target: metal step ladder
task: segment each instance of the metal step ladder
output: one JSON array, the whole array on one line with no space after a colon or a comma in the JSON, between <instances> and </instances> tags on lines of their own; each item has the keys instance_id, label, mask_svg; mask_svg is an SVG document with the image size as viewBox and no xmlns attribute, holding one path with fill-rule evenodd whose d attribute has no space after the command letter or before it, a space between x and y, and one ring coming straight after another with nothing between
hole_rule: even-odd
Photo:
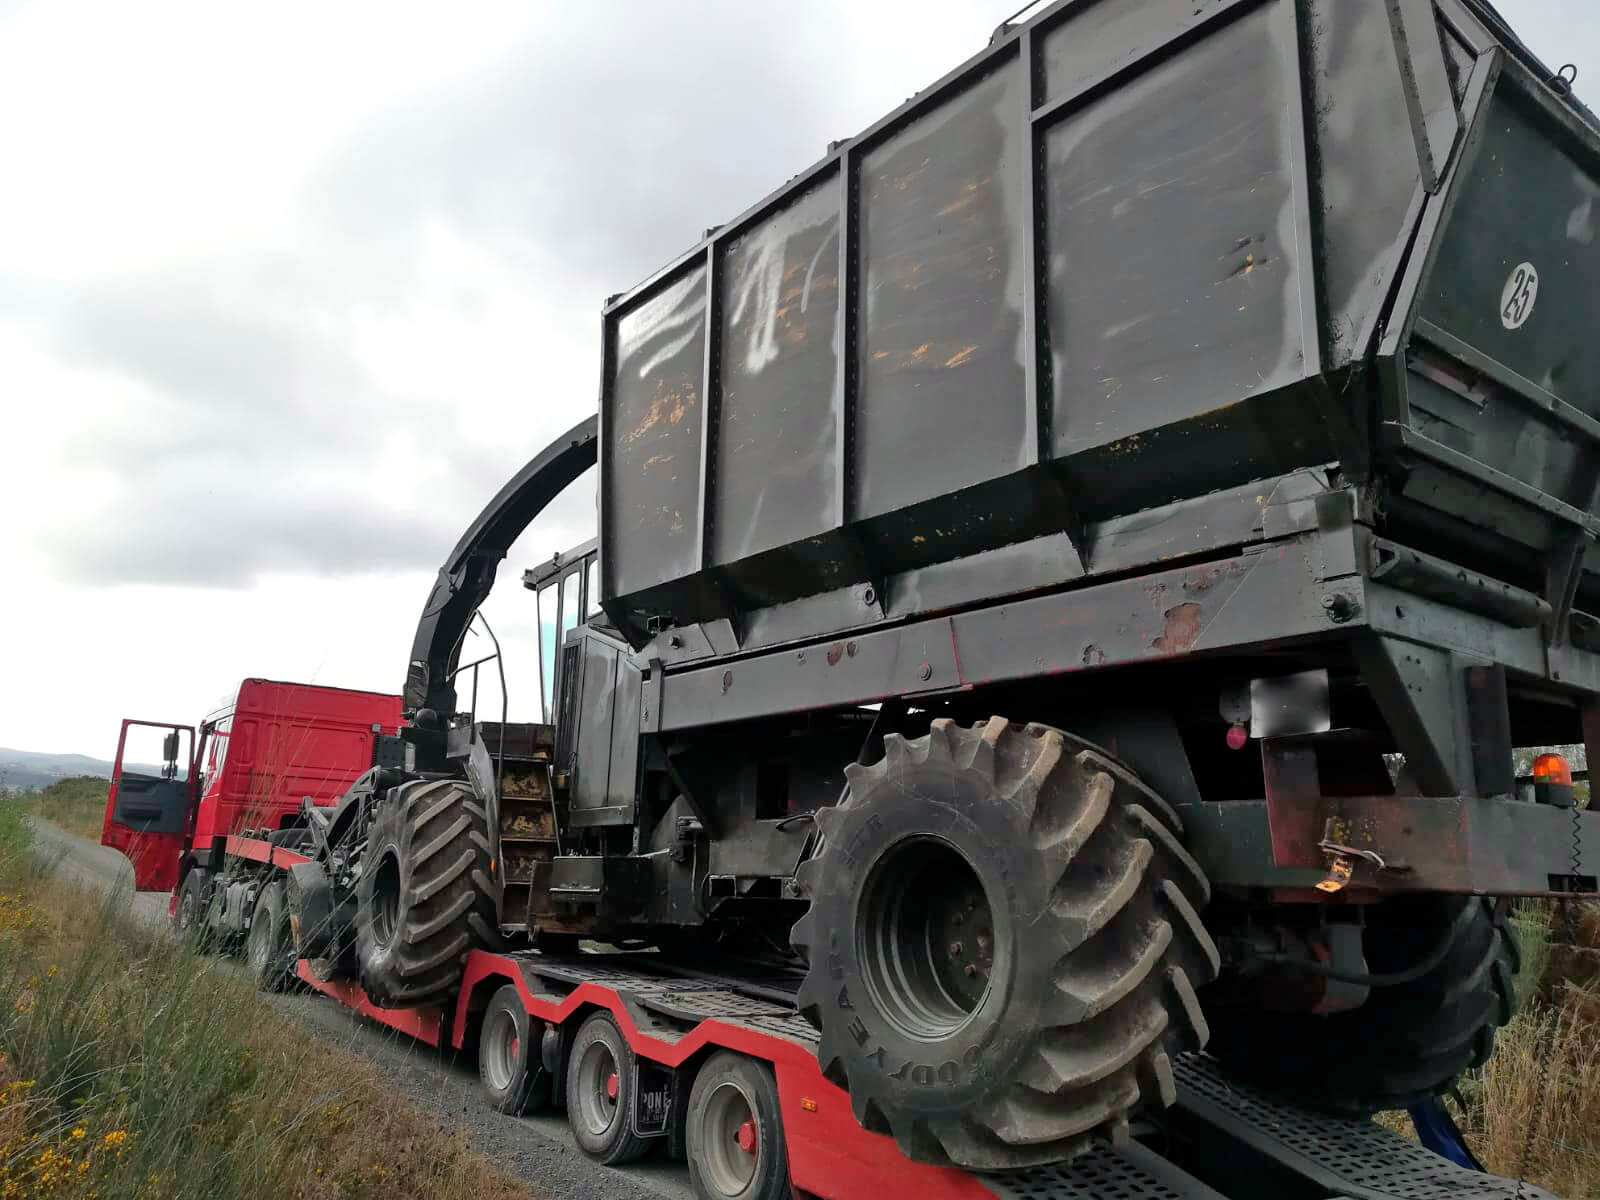
<instances>
[{"instance_id":1,"label":"metal step ladder","mask_svg":"<svg viewBox=\"0 0 1600 1200\"><path fill-rule=\"evenodd\" d=\"M502 884L502 928L514 932L527 930L532 894L540 874L548 881L550 863L556 854L558 842L550 767L554 752L554 726L544 724L479 722L476 733L489 755L499 763L498 825Z\"/></svg>"}]
</instances>

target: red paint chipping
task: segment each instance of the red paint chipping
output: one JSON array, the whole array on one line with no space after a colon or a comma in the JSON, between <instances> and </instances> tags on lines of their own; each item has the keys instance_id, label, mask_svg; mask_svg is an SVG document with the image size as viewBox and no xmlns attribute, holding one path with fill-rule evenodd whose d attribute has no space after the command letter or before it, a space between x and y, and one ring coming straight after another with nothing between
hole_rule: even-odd
<instances>
[{"instance_id":1,"label":"red paint chipping","mask_svg":"<svg viewBox=\"0 0 1600 1200\"><path fill-rule=\"evenodd\" d=\"M1203 611L1199 603L1185 602L1166 610L1164 632L1151 643L1153 648L1165 654L1180 654L1188 651L1196 640L1202 628Z\"/></svg>"}]
</instances>

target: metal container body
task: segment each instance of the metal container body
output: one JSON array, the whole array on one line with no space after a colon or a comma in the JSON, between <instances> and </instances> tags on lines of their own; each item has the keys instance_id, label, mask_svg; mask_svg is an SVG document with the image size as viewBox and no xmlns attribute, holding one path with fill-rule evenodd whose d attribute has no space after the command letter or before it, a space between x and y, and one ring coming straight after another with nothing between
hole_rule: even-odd
<instances>
[{"instance_id":1,"label":"metal container body","mask_svg":"<svg viewBox=\"0 0 1600 1200\"><path fill-rule=\"evenodd\" d=\"M1053 561L1071 543L1057 583L1103 570L1087 527L1333 461L1351 478L1376 478L1414 504L1544 550L1569 526L1594 531L1600 341L1588 336L1600 290L1600 137L1515 59L1460 0L1061 0L862 133L606 309L600 445L602 593L609 618L639 647L656 632L753 614L847 587L871 600L889 576L1038 540ZM994 571L992 597L1017 590L1009 571Z\"/></svg>"}]
</instances>

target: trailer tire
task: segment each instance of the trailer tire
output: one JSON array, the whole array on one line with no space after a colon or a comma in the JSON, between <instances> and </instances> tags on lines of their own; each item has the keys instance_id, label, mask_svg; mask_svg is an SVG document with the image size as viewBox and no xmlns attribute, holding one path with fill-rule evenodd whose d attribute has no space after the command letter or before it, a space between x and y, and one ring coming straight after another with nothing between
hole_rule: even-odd
<instances>
[{"instance_id":1,"label":"trailer tire","mask_svg":"<svg viewBox=\"0 0 1600 1200\"><path fill-rule=\"evenodd\" d=\"M1212 1053L1247 1076L1312 1108L1350 1115L1402 1108L1448 1091L1464 1071L1484 1065L1492 1052L1496 1031L1513 1015L1520 953L1505 904L1481 897L1433 894L1395 897L1376 906L1368 918L1365 948L1370 973L1395 973L1422 961L1448 936L1453 940L1442 961L1413 982L1374 989L1361 1007L1332 1014L1263 1011L1249 1006L1211 1005L1207 1011L1215 1031Z\"/></svg>"},{"instance_id":2,"label":"trailer tire","mask_svg":"<svg viewBox=\"0 0 1600 1200\"><path fill-rule=\"evenodd\" d=\"M781 1200L790 1195L789 1171L779 1098L771 1067L744 1055L722 1050L707 1060L695 1077L686 1110L685 1133L689 1174L697 1195L704 1200Z\"/></svg>"},{"instance_id":3,"label":"trailer tire","mask_svg":"<svg viewBox=\"0 0 1600 1200\"><path fill-rule=\"evenodd\" d=\"M640 1159L650 1148L651 1140L640 1136L633 1129L632 1117L638 1085L638 1069L634 1054L609 1012L596 1012L580 1025L569 1052L565 1073L565 1089L568 1120L581 1151L601 1165L622 1165Z\"/></svg>"},{"instance_id":4,"label":"trailer tire","mask_svg":"<svg viewBox=\"0 0 1600 1200\"><path fill-rule=\"evenodd\" d=\"M269 992L279 992L287 989L294 977L295 958L284 885L281 881L273 880L265 885L256 898L246 945L246 963L258 989Z\"/></svg>"},{"instance_id":5,"label":"trailer tire","mask_svg":"<svg viewBox=\"0 0 1600 1200\"><path fill-rule=\"evenodd\" d=\"M483 1014L479 1028L478 1045L480 1079L492 1107L498 1112L519 1116L548 1107L551 1099L551 1078L542 1061L540 1044L545 1027L543 1022L531 1018L515 985L508 983L496 990Z\"/></svg>"},{"instance_id":6,"label":"trailer tire","mask_svg":"<svg viewBox=\"0 0 1600 1200\"><path fill-rule=\"evenodd\" d=\"M378 803L356 889L356 951L362 985L373 1002L384 1007L423 1006L447 1002L461 978L464 960L472 949L495 945L499 905L486 812L471 786L459 780L411 780L390 790Z\"/></svg>"},{"instance_id":7,"label":"trailer tire","mask_svg":"<svg viewBox=\"0 0 1600 1200\"><path fill-rule=\"evenodd\" d=\"M1218 951L1197 915L1210 899L1207 878L1181 845L1179 819L1132 771L1092 745L1044 725L1017 727L997 716L967 729L940 718L915 742L891 733L879 763L847 766L848 793L838 806L817 811L822 848L797 874L812 906L791 934L810 966L799 994L799 1011L820 1029L819 1057L825 1076L848 1090L857 1121L870 1131L891 1134L912 1159L979 1170L1002 1170L1063 1161L1089 1149L1091 1136L1123 1133L1135 1107L1175 1100L1172 1053L1204 1046L1208 1033L1195 991L1218 973Z\"/></svg>"}]
</instances>

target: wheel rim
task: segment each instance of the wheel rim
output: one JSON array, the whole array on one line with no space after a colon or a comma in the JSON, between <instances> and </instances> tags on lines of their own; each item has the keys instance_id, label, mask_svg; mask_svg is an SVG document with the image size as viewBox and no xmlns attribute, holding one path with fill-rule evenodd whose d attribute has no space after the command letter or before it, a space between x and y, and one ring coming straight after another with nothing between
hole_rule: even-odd
<instances>
[{"instance_id":1,"label":"wheel rim","mask_svg":"<svg viewBox=\"0 0 1600 1200\"><path fill-rule=\"evenodd\" d=\"M939 838L919 837L898 842L875 864L868 876L857 911L856 939L864 980L875 1007L907 1036L928 1042L948 1037L967 1025L988 994L994 959L993 915L985 892L973 865L953 845Z\"/></svg>"},{"instance_id":2,"label":"wheel rim","mask_svg":"<svg viewBox=\"0 0 1600 1200\"><path fill-rule=\"evenodd\" d=\"M576 1073L578 1092L578 1116L585 1130L592 1135L600 1136L608 1133L618 1118L620 1107L618 1100L620 1085L618 1065L610 1047L598 1041L588 1045L580 1057Z\"/></svg>"},{"instance_id":3,"label":"wheel rim","mask_svg":"<svg viewBox=\"0 0 1600 1200\"><path fill-rule=\"evenodd\" d=\"M380 947L387 949L393 945L399 921L400 876L398 859L392 854L386 854L379 862L374 882L371 923L373 938Z\"/></svg>"},{"instance_id":4,"label":"wheel rim","mask_svg":"<svg viewBox=\"0 0 1600 1200\"><path fill-rule=\"evenodd\" d=\"M178 926L181 931L188 931L194 923L196 903L195 892L193 888L184 888L180 896L178 914Z\"/></svg>"},{"instance_id":5,"label":"wheel rim","mask_svg":"<svg viewBox=\"0 0 1600 1200\"><path fill-rule=\"evenodd\" d=\"M734 1082L727 1081L717 1084L707 1100L702 1121L699 1157L703 1180L715 1194L732 1197L743 1194L760 1169L763 1153L751 1097Z\"/></svg>"},{"instance_id":6,"label":"wheel rim","mask_svg":"<svg viewBox=\"0 0 1600 1200\"><path fill-rule=\"evenodd\" d=\"M497 1091L508 1091L517 1077L520 1054L520 1041L514 1014L507 1010L501 1009L493 1013L481 1034L484 1051L484 1062L490 1085Z\"/></svg>"}]
</instances>

